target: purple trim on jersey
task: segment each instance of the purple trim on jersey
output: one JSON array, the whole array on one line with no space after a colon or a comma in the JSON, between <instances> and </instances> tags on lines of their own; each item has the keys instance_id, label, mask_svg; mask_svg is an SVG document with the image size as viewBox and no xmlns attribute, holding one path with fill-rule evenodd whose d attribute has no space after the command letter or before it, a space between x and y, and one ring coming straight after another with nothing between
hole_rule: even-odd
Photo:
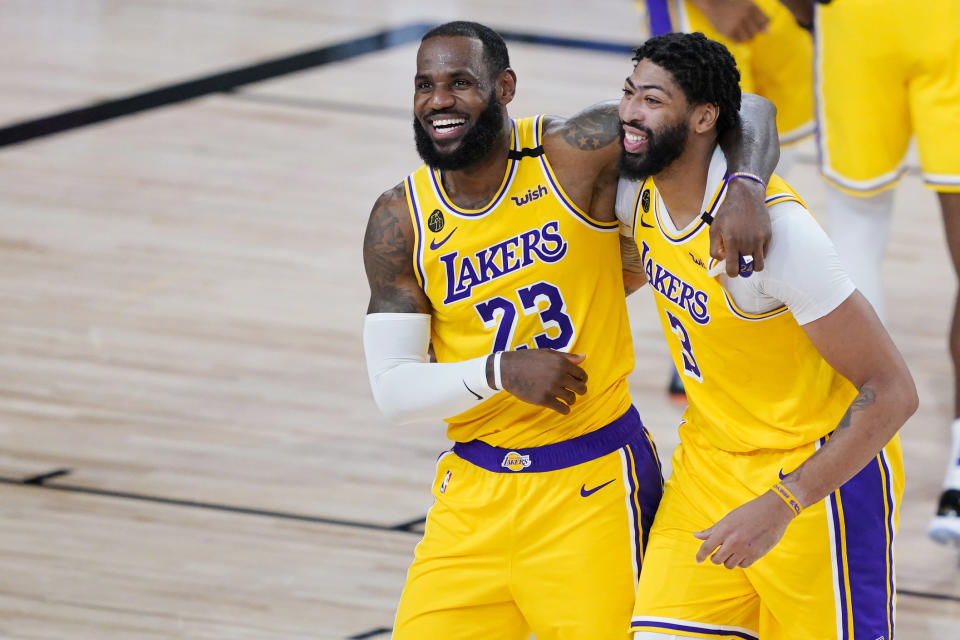
<instances>
[{"instance_id":1,"label":"purple trim on jersey","mask_svg":"<svg viewBox=\"0 0 960 640\"><path fill-rule=\"evenodd\" d=\"M761 314L755 314L751 316L746 315L737 309L735 304L732 298L725 288L722 291L726 301L727 307L734 315L743 320L750 321L761 321L776 317L788 311L788 307L785 305L781 307L770 310ZM710 267L714 266L711 263Z\"/></svg>"},{"instance_id":2,"label":"purple trim on jersey","mask_svg":"<svg viewBox=\"0 0 960 640\"><path fill-rule=\"evenodd\" d=\"M422 288L425 293L427 292L427 280L425 272L423 268L424 228L422 217L419 210L419 205L417 201L417 193L414 186L413 177L413 173L407 177L407 186L409 198L417 227L417 237L414 255L414 260L417 271L419 275Z\"/></svg>"},{"instance_id":3,"label":"purple trim on jersey","mask_svg":"<svg viewBox=\"0 0 960 640\"><path fill-rule=\"evenodd\" d=\"M642 434L645 430L636 408L632 406L622 416L600 429L569 440L536 447L515 449L495 447L479 440L455 443L452 450L460 457L477 466L492 472L507 473L524 473L553 471L577 465L603 456L615 451ZM529 457L529 464L515 472L501 465L508 454L516 454Z\"/></svg>"},{"instance_id":4,"label":"purple trim on jersey","mask_svg":"<svg viewBox=\"0 0 960 640\"><path fill-rule=\"evenodd\" d=\"M653 628L680 631L694 633L707 636L730 637L741 638L745 640L759 640L759 636L746 632L729 629L716 629L698 626L694 624L684 624L668 622L657 620L649 620L641 618L634 618L631 624L631 628L636 627Z\"/></svg>"},{"instance_id":5,"label":"purple trim on jersey","mask_svg":"<svg viewBox=\"0 0 960 640\"><path fill-rule=\"evenodd\" d=\"M674 30L669 9L669 0L647 0L646 4L649 18L651 35L657 36L673 32Z\"/></svg>"},{"instance_id":6,"label":"purple trim on jersey","mask_svg":"<svg viewBox=\"0 0 960 640\"><path fill-rule=\"evenodd\" d=\"M447 199L440 182L437 177L437 172L431 168L427 168L437 199L454 215L469 218L477 218L488 214L501 204L509 191L516 174L519 161L512 159L508 161L509 168L501 190L495 195L493 199L484 209L474 212L465 212ZM519 136L515 121L511 120L513 129L513 148L519 148Z\"/></svg>"},{"instance_id":7,"label":"purple trim on jersey","mask_svg":"<svg viewBox=\"0 0 960 640\"><path fill-rule=\"evenodd\" d=\"M892 540L892 523L894 508L892 503L889 471L882 451L854 477L838 489L839 501L843 508L847 563L849 579L854 638L892 638L892 598L893 578L892 549L886 540Z\"/></svg>"},{"instance_id":8,"label":"purple trim on jersey","mask_svg":"<svg viewBox=\"0 0 960 640\"><path fill-rule=\"evenodd\" d=\"M543 173L546 179L550 183L553 192L556 197L568 212L575 216L590 227L603 231L616 231L619 227L618 223L599 224L587 217L579 211L575 204L568 200L559 186L552 173L548 167L546 153L542 153L538 158ZM534 147L541 146L540 133L541 122L543 115L541 114L534 119Z\"/></svg>"}]
</instances>

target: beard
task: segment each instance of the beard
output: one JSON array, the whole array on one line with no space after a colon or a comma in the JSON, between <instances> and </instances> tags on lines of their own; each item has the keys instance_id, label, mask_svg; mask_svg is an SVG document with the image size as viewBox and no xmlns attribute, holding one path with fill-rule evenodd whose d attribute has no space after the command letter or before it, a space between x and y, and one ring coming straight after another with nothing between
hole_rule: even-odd
<instances>
[{"instance_id":1,"label":"beard","mask_svg":"<svg viewBox=\"0 0 960 640\"><path fill-rule=\"evenodd\" d=\"M638 181L650 176L654 176L662 171L681 155L685 147L689 131L687 123L683 120L676 125L664 127L655 134L651 129L637 125L631 125L645 133L647 137L647 150L641 154L632 154L622 148L618 165L619 175L625 178ZM621 148L623 144L625 134L621 125L620 138Z\"/></svg>"},{"instance_id":2,"label":"beard","mask_svg":"<svg viewBox=\"0 0 960 640\"><path fill-rule=\"evenodd\" d=\"M441 170L458 170L466 168L482 159L493 149L504 127L504 115L492 91L488 104L475 123L466 133L459 144L452 152L442 152L436 149L432 139L416 117L414 117L413 126L417 152L428 166Z\"/></svg>"}]
</instances>

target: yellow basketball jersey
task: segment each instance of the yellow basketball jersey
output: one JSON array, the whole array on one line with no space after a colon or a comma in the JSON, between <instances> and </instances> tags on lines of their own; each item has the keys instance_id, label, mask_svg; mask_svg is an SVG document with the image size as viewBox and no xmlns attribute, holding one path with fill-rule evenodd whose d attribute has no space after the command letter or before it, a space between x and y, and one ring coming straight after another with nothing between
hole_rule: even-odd
<instances>
[{"instance_id":1,"label":"yellow basketball jersey","mask_svg":"<svg viewBox=\"0 0 960 640\"><path fill-rule=\"evenodd\" d=\"M695 227L677 235L661 222L667 214L652 179L648 179L637 192L632 225L635 239L677 369L683 373L689 405L680 428L682 440L686 433L725 451L742 452L763 449L792 449L814 441L834 430L856 395L856 389L823 359L786 306L761 314L752 314L739 309L718 278L708 277L707 270L712 264L709 252L709 226L701 219ZM788 201L804 202L780 177L773 176L767 191L767 206ZM713 196L708 212L713 214L725 195L726 179Z\"/></svg>"},{"instance_id":2,"label":"yellow basketball jersey","mask_svg":"<svg viewBox=\"0 0 960 640\"><path fill-rule=\"evenodd\" d=\"M566 196L541 148L542 117L514 120L511 156L502 184L491 202L481 209L467 210L456 206L444 192L440 172L424 165L406 179L405 189L416 237L414 262L417 277L432 305L431 340L438 362L462 361L498 351L537 348L587 354L582 367L588 372L588 393L579 397L567 416L524 402L503 391L467 412L448 419L448 436L455 441L482 440L494 446L531 447L566 440L600 428L623 414L630 406L626 377L633 368L633 354L623 290L617 222L603 223L590 218Z\"/></svg>"}]
</instances>

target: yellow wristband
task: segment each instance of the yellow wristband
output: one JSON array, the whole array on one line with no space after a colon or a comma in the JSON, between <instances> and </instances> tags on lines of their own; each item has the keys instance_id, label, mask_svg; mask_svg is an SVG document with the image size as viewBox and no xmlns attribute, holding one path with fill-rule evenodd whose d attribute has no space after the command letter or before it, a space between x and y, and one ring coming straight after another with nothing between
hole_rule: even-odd
<instances>
[{"instance_id":1,"label":"yellow wristband","mask_svg":"<svg viewBox=\"0 0 960 640\"><path fill-rule=\"evenodd\" d=\"M784 503L794 511L795 515L799 515L802 509L802 506L792 493L781 483L777 483L771 488L774 493L784 501Z\"/></svg>"}]
</instances>

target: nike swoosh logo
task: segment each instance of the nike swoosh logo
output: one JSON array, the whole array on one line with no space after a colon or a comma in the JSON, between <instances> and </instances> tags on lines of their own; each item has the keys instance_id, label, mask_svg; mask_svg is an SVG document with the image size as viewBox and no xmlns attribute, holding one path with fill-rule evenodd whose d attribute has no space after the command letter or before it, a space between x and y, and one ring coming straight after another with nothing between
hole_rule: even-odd
<instances>
[{"instance_id":1,"label":"nike swoosh logo","mask_svg":"<svg viewBox=\"0 0 960 640\"><path fill-rule=\"evenodd\" d=\"M431 239L430 246L430 250L435 250L439 249L442 245L446 243L452 235L459 227L455 227L445 238L438 243L436 243L434 239Z\"/></svg>"},{"instance_id":2,"label":"nike swoosh logo","mask_svg":"<svg viewBox=\"0 0 960 640\"><path fill-rule=\"evenodd\" d=\"M654 225L645 222L643 216L641 216L640 221L640 223L641 227L650 228L654 228Z\"/></svg>"},{"instance_id":3,"label":"nike swoosh logo","mask_svg":"<svg viewBox=\"0 0 960 640\"><path fill-rule=\"evenodd\" d=\"M786 475L783 473L783 469L781 467L778 473L780 480L785 479Z\"/></svg>"},{"instance_id":4,"label":"nike swoosh logo","mask_svg":"<svg viewBox=\"0 0 960 640\"><path fill-rule=\"evenodd\" d=\"M465 380L461 379L465 387L469 392L475 396L477 400L483 400L483 397L479 394L478 394L474 391L466 384Z\"/></svg>"},{"instance_id":5,"label":"nike swoosh logo","mask_svg":"<svg viewBox=\"0 0 960 640\"><path fill-rule=\"evenodd\" d=\"M599 490L615 481L615 479L611 480L591 489L587 490L584 483L581 488L580 493L582 497L588 497Z\"/></svg>"}]
</instances>

